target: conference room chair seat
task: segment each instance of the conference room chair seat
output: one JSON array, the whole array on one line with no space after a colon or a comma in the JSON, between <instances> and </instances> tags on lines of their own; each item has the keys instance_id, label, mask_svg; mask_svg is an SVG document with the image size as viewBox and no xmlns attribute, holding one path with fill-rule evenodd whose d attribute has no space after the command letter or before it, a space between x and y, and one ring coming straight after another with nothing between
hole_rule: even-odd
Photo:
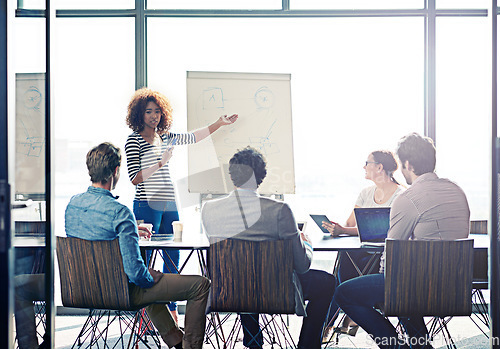
<instances>
[{"instance_id":1,"label":"conference room chair seat","mask_svg":"<svg viewBox=\"0 0 500 349\"><path fill-rule=\"evenodd\" d=\"M124 271L118 239L107 241L92 241L67 237L57 237L56 249L60 274L62 303L65 307L89 309L88 317L72 347L81 347L88 341L87 347L99 346L110 347L131 347L141 342L148 348L154 347L161 348L161 342L143 308L130 303L128 279ZM109 344L110 340L110 327L115 321L119 325L120 336L113 345ZM130 329L130 336L127 344L125 335ZM148 337L152 339L152 343L148 341ZM103 326L98 326L105 320Z\"/></svg>"},{"instance_id":2,"label":"conference room chair seat","mask_svg":"<svg viewBox=\"0 0 500 349\"><path fill-rule=\"evenodd\" d=\"M284 240L266 241L251 241L235 239L227 239L210 245L208 257L208 268L211 281L211 293L209 299L209 307L210 314L206 337L206 341L216 347L222 342L224 347L233 347L241 327L239 319L239 313L260 313L260 329L263 334L264 342L283 348L296 347L292 337L288 330L287 323L282 314L295 314L295 297L293 279L293 255L291 241ZM237 318L228 335L224 334L222 327L232 313L238 313Z\"/></svg>"},{"instance_id":3,"label":"conference room chair seat","mask_svg":"<svg viewBox=\"0 0 500 349\"><path fill-rule=\"evenodd\" d=\"M448 347L456 347L447 328L447 323L452 316L470 316L472 311L472 303L471 299L472 289L473 263L473 239L448 241L397 240L386 239L385 279L385 300L383 309L386 316L421 317L432 317L429 332L432 338L438 333L442 333Z\"/></svg>"},{"instance_id":4,"label":"conference room chair seat","mask_svg":"<svg viewBox=\"0 0 500 349\"><path fill-rule=\"evenodd\" d=\"M488 303L483 294L484 291L489 289L488 270L488 248L474 248L474 262L472 290L472 294L473 312L470 318L486 337L489 337L490 318L489 315ZM488 234L488 220L476 220L470 222L470 234Z\"/></svg>"}]
</instances>

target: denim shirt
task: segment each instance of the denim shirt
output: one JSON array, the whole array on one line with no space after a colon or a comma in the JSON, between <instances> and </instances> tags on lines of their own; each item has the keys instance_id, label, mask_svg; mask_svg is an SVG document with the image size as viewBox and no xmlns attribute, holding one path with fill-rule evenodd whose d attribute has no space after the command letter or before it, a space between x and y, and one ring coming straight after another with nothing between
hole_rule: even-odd
<instances>
[{"instance_id":1,"label":"denim shirt","mask_svg":"<svg viewBox=\"0 0 500 349\"><path fill-rule=\"evenodd\" d=\"M65 229L68 237L74 237L92 241L103 240L113 240L118 237L123 262L124 270L130 282L142 288L151 288L154 284L153 279L142 259L138 243L139 239L135 217L129 208L118 202L109 190L90 186L86 192L73 196L68 205L65 212Z\"/></svg>"}]
</instances>

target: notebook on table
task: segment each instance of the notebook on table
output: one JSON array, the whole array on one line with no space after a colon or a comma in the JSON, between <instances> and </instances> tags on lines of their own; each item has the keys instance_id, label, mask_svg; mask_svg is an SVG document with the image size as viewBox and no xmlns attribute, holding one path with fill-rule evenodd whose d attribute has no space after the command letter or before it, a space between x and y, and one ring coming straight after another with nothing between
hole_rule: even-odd
<instances>
[{"instance_id":1,"label":"notebook on table","mask_svg":"<svg viewBox=\"0 0 500 349\"><path fill-rule=\"evenodd\" d=\"M354 212L360 240L362 245L369 245L380 246L384 245L390 225L390 207L384 207L382 208L354 208Z\"/></svg>"}]
</instances>

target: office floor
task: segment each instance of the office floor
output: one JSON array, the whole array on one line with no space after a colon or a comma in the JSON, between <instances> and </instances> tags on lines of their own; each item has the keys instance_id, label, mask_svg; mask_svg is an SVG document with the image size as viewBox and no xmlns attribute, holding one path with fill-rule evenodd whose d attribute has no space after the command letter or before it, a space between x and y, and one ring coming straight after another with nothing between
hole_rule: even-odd
<instances>
[{"instance_id":1,"label":"office floor","mask_svg":"<svg viewBox=\"0 0 500 349\"><path fill-rule=\"evenodd\" d=\"M455 341L457 348L489 348L488 340L468 317L458 317L452 319L448 326L449 330ZM71 347L87 316L77 315L56 316L56 348L66 349ZM323 346L323 348L377 348L364 331L360 329L355 337L344 335L339 338L338 344L332 343ZM289 325L290 331L295 342L297 339L301 324L301 318L294 316L289 316ZM111 340L117 338L118 326L112 326L109 336ZM437 338L433 343L435 348L446 347L441 338ZM229 331L234 322L234 315L224 326L224 331ZM241 341L241 333L239 339L234 348L237 349L244 348ZM183 315L180 315L180 325L182 326L184 319ZM203 348L213 348L211 344L206 344ZM138 348L146 348L142 343ZM265 345L264 348L271 348L271 345ZM161 348L168 348L164 343Z\"/></svg>"},{"instance_id":2,"label":"office floor","mask_svg":"<svg viewBox=\"0 0 500 349\"><path fill-rule=\"evenodd\" d=\"M480 331L468 317L454 317L448 325L449 330L455 342L457 348L472 348L476 349L489 348L489 342L485 335ZM71 314L66 311L60 311L58 306L58 314L55 320L56 329L55 334L55 348L60 349L64 349L71 348L87 317L80 312L77 315ZM361 328L355 337L344 335L340 336L337 345L334 341L327 345L322 346L324 349L329 348L377 348L366 333ZM295 316L289 316L288 319L290 332L296 344L302 322L302 318ZM330 270L334 267L332 266L331 258L327 261L315 260L315 268L325 270ZM112 325L108 337L112 340L118 337L119 329L117 325ZM445 347L445 343L440 336L433 341L434 348L441 348ZM233 325L235 316L232 316L229 321L224 324L224 333L228 333ZM235 346L230 348L239 349L244 348L241 340L243 335L240 333ZM181 326L183 327L184 317L181 313L179 320ZM203 349L214 348L211 344L206 344ZM266 344L264 348L271 348L271 345ZM489 299L489 293L485 290L487 299ZM143 345L139 345L139 348L147 348ZM162 349L168 348L163 343ZM104 347L100 343L99 348ZM275 344L274 348L278 348Z\"/></svg>"}]
</instances>

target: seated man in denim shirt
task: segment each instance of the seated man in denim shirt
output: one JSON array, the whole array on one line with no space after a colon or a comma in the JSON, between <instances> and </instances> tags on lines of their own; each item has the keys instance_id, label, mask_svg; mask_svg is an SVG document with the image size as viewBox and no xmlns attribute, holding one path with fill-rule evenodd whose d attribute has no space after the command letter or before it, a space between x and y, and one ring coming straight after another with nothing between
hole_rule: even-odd
<instances>
[{"instance_id":1,"label":"seated man in denim shirt","mask_svg":"<svg viewBox=\"0 0 500 349\"><path fill-rule=\"evenodd\" d=\"M88 151L86 162L92 184L86 192L73 196L66 209L65 218L66 236L90 240L112 240L118 238L125 272L129 278L131 302L135 305L149 304L155 302L161 302L187 300L185 320L185 334L180 330L171 315L165 304L152 304L146 307L146 311L168 347L183 348L202 348L203 344L205 325L205 311L210 285L209 280L201 276L189 275L165 274L146 267L141 256L138 242L139 238L135 217L129 208L118 202L111 192L115 187L118 180L121 161L120 149L109 143L103 143Z\"/></svg>"}]
</instances>

